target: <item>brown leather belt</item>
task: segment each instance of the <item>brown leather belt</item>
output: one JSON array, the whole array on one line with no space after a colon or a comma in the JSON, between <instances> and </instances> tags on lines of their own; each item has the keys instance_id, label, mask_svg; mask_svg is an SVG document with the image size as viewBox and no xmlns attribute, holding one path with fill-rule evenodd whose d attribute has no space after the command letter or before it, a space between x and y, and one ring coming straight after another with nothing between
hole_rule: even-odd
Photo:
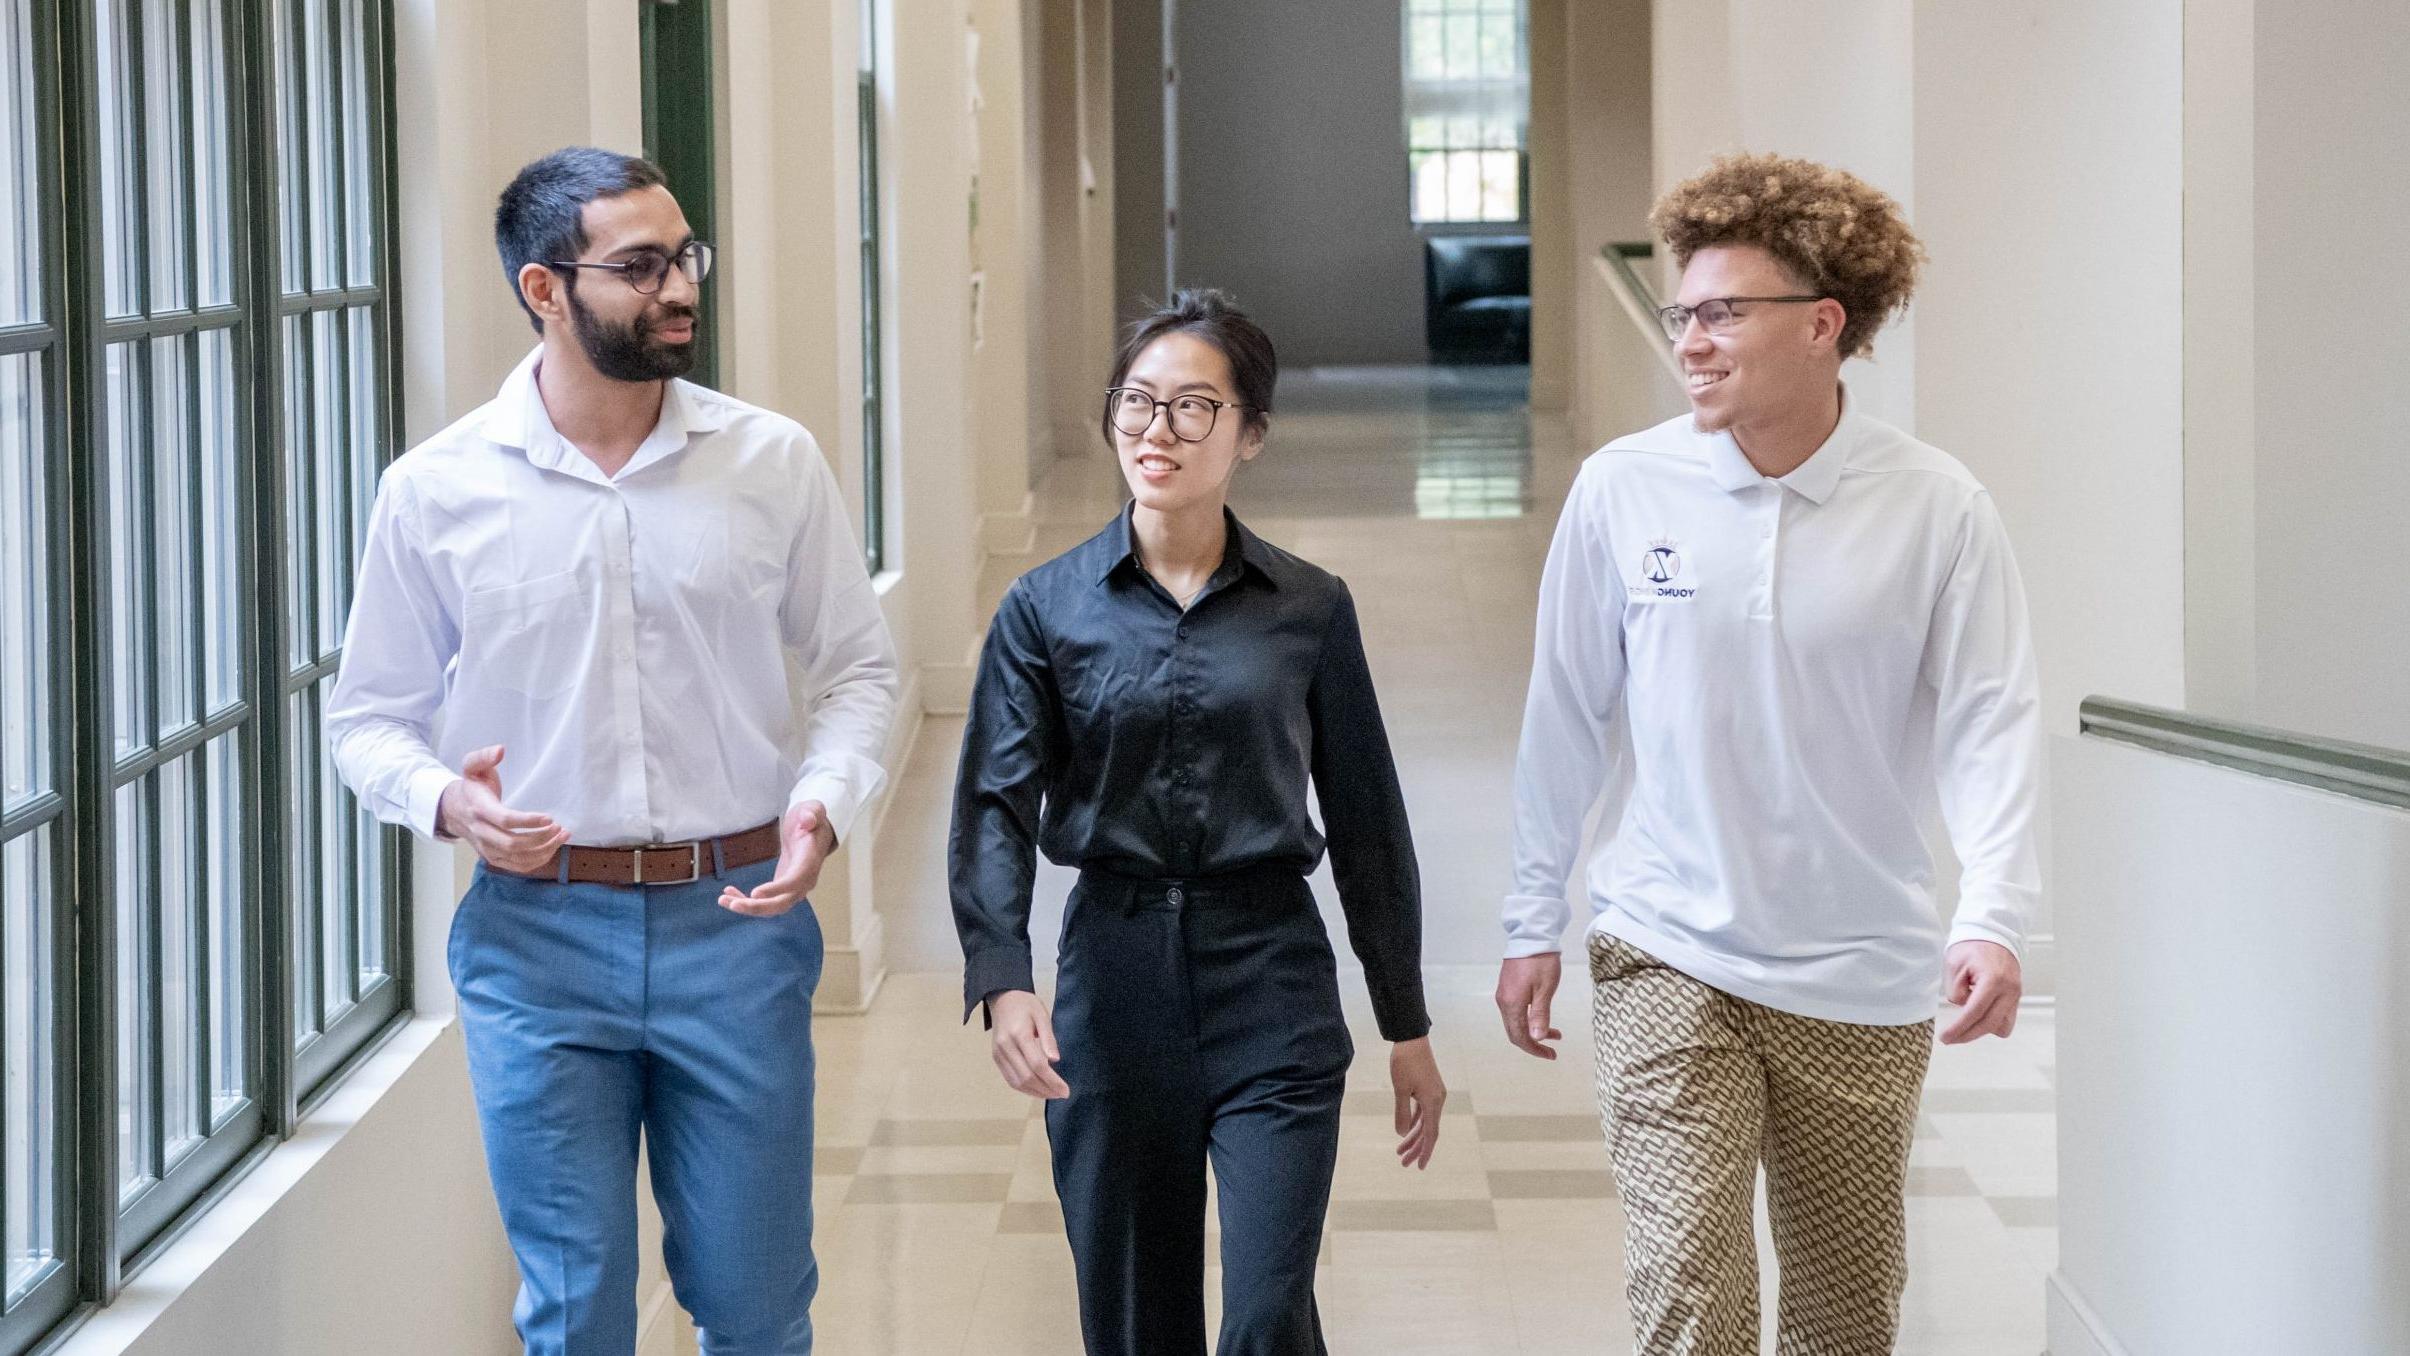
<instances>
[{"instance_id":1,"label":"brown leather belt","mask_svg":"<svg viewBox=\"0 0 2410 1356\"><path fill-rule=\"evenodd\" d=\"M778 820L719 838L621 848L569 845L556 852L542 867L526 872L511 872L489 864L489 868L531 879L624 886L690 883L709 873L748 866L778 857L781 849ZM562 856L567 857L567 874L562 875Z\"/></svg>"}]
</instances>

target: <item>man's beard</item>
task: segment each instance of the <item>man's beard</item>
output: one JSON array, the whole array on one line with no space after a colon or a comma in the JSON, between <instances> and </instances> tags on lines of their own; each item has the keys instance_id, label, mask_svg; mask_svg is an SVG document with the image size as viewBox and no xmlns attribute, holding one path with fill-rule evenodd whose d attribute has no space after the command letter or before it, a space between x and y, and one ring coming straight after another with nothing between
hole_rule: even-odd
<instances>
[{"instance_id":1,"label":"man's beard","mask_svg":"<svg viewBox=\"0 0 2410 1356\"><path fill-rule=\"evenodd\" d=\"M570 290L567 298L576 336L589 361L600 375L612 380L627 382L653 382L686 375L695 365L700 334L698 324L695 337L681 343L663 343L652 338L653 331L661 324L696 318L692 306L665 307L659 320L650 307L625 325L602 321Z\"/></svg>"}]
</instances>

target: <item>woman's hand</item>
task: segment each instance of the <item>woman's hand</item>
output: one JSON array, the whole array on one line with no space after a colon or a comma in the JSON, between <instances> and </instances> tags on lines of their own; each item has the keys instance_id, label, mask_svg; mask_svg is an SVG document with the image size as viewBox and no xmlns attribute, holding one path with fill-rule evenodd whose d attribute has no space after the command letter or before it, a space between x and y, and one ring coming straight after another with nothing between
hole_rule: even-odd
<instances>
[{"instance_id":1,"label":"woman's hand","mask_svg":"<svg viewBox=\"0 0 2410 1356\"><path fill-rule=\"evenodd\" d=\"M1390 1071L1396 1101L1395 1128L1402 1138L1397 1150L1401 1165L1426 1169L1438 1139L1442 1107L1447 1095L1428 1036L1392 1044Z\"/></svg>"},{"instance_id":2,"label":"woman's hand","mask_svg":"<svg viewBox=\"0 0 2410 1356\"><path fill-rule=\"evenodd\" d=\"M1009 1087L1040 1100L1067 1098L1070 1090L1052 1066L1061 1059L1046 1005L1033 993L1022 989L997 993L988 1000L992 1030L992 1057Z\"/></svg>"}]
</instances>

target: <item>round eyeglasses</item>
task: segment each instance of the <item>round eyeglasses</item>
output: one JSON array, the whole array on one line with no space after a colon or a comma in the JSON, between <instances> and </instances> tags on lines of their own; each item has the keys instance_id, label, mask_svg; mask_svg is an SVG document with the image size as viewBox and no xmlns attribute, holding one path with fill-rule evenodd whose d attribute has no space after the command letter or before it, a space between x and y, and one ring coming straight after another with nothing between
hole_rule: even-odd
<instances>
[{"instance_id":1,"label":"round eyeglasses","mask_svg":"<svg viewBox=\"0 0 2410 1356\"><path fill-rule=\"evenodd\" d=\"M1680 343L1694 315L1711 334L1729 330L1743 318L1733 308L1737 305L1757 303L1809 303L1827 299L1819 295L1788 295L1784 296L1733 296L1705 300L1695 306L1673 305L1660 308L1656 313L1669 340Z\"/></svg>"},{"instance_id":2,"label":"round eyeglasses","mask_svg":"<svg viewBox=\"0 0 2410 1356\"><path fill-rule=\"evenodd\" d=\"M598 269L618 272L632 289L641 295L653 295L659 291L673 263L690 282L699 286L710 274L715 258L715 248L702 240L691 240L673 256L648 248L634 251L622 262L547 261L547 266L558 269Z\"/></svg>"},{"instance_id":3,"label":"round eyeglasses","mask_svg":"<svg viewBox=\"0 0 2410 1356\"><path fill-rule=\"evenodd\" d=\"M1168 401L1157 400L1147 391L1130 387L1117 387L1107 390L1106 416L1113 427L1125 436L1143 436L1153 424L1158 410L1167 412L1168 427L1176 439L1185 442L1201 442L1212 434L1221 408L1246 409L1251 407L1235 402L1226 402L1195 394L1180 395Z\"/></svg>"}]
</instances>

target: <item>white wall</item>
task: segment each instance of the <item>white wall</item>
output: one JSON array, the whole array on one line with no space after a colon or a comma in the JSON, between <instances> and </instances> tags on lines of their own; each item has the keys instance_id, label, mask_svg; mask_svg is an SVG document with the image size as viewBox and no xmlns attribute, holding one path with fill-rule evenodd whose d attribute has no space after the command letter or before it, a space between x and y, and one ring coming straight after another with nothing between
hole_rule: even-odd
<instances>
[{"instance_id":1,"label":"white wall","mask_svg":"<svg viewBox=\"0 0 2410 1356\"><path fill-rule=\"evenodd\" d=\"M1912 0L1655 0L1651 31L1655 78L1650 86L1655 191L1660 192L1700 171L1717 154L1738 150L1802 156L1848 169L1907 205L1915 218L1917 148L1911 96L1921 64ZM1859 408L1913 432L1917 431L1915 312L1877 337L1874 361L1852 361L1845 373Z\"/></svg>"},{"instance_id":2,"label":"white wall","mask_svg":"<svg viewBox=\"0 0 2410 1356\"><path fill-rule=\"evenodd\" d=\"M2256 484L2257 454L2254 285L2254 0L2186 0L2184 17L2183 428L2185 473L2185 694L2188 710L2246 720L2256 716L2258 674Z\"/></svg>"},{"instance_id":3,"label":"white wall","mask_svg":"<svg viewBox=\"0 0 2410 1356\"><path fill-rule=\"evenodd\" d=\"M2081 698L2095 693L2177 707L2183 705L2183 352L2182 7L2178 0L2132 0L2112 6L2065 1L1972 6L1928 0L1915 11L1915 224L1933 259L1917 298L1917 433L1962 460L1990 487L2009 528L2030 595L2049 728L2072 734Z\"/></svg>"},{"instance_id":4,"label":"white wall","mask_svg":"<svg viewBox=\"0 0 2410 1356\"><path fill-rule=\"evenodd\" d=\"M2410 1351L2410 1223L2410 930L2400 905L2410 894L2410 813L2096 740L2071 740L2059 756L2053 792L2062 815L2053 890L2061 899L2062 977L2059 1005L2059 1266L2051 1285L2051 1349L2060 1356L2259 1356L2274 1352L2369 1353Z\"/></svg>"},{"instance_id":5,"label":"white wall","mask_svg":"<svg viewBox=\"0 0 2410 1356\"><path fill-rule=\"evenodd\" d=\"M2374 0L2299 0L2257 6L2253 41L2254 232L2255 433L2257 715L2264 723L2397 748L2410 748L2410 533L2402 529L2403 505L2410 502L2410 458L2401 451L2410 422L2410 287L2397 262L2410 256L2410 189L2392 167L2410 136L2410 102L2400 92L2410 73L2410 8Z\"/></svg>"}]
</instances>

